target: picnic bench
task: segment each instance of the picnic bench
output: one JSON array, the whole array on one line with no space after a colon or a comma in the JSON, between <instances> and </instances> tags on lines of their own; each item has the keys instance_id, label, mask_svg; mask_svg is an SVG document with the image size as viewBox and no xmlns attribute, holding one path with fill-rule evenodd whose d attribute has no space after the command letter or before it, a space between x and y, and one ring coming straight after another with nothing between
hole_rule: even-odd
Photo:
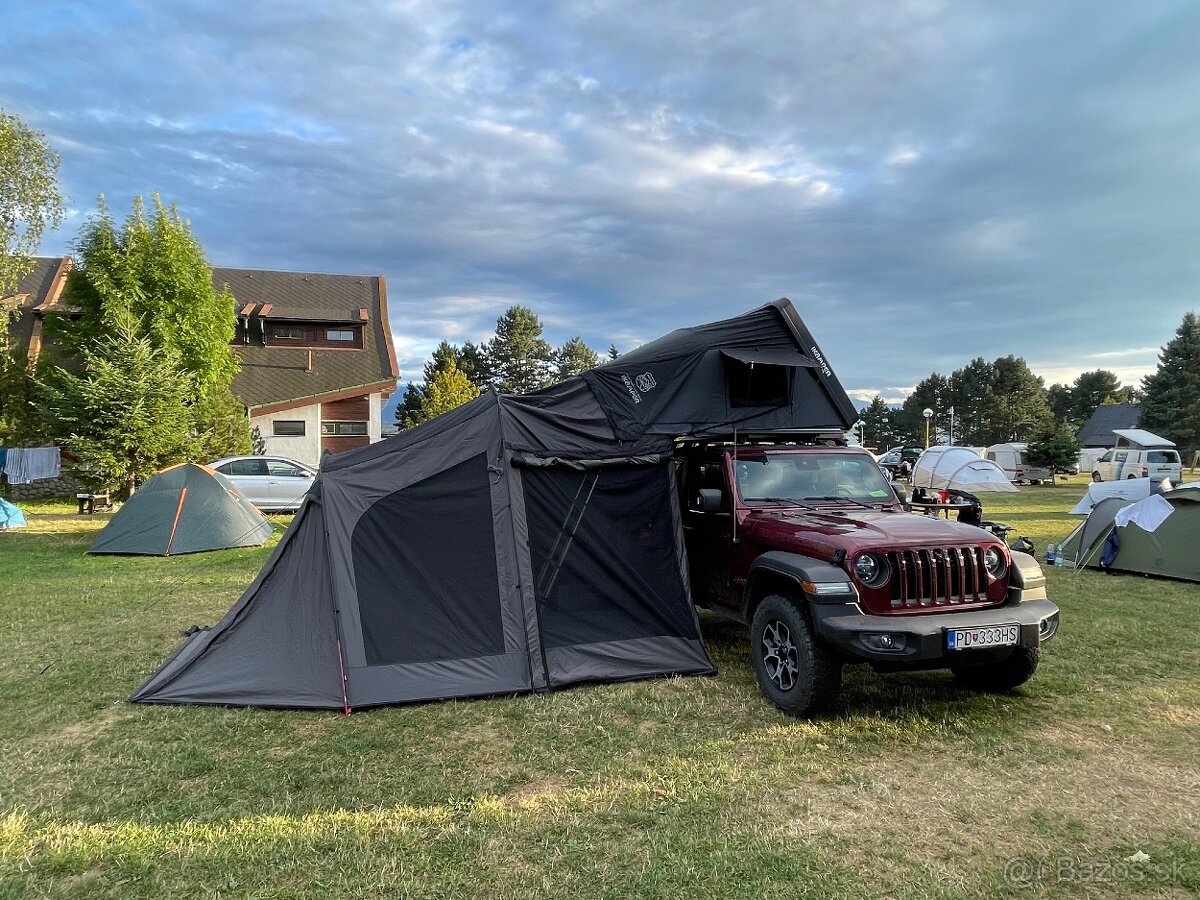
<instances>
[{"instance_id":1,"label":"picnic bench","mask_svg":"<svg viewBox=\"0 0 1200 900\"><path fill-rule=\"evenodd\" d=\"M100 493L77 493L76 497L78 505L78 515L94 514L98 507L111 512L113 506L108 492Z\"/></svg>"}]
</instances>

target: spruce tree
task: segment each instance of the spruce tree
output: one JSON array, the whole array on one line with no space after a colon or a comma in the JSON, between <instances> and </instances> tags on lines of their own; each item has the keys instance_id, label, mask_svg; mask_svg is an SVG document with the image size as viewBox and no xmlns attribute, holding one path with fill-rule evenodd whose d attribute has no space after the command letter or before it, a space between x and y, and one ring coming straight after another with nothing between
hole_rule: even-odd
<instances>
[{"instance_id":1,"label":"spruce tree","mask_svg":"<svg viewBox=\"0 0 1200 900\"><path fill-rule=\"evenodd\" d=\"M596 367L599 363L599 358L595 351L588 347L581 337L576 336L571 338L560 347L555 353L556 379L561 381Z\"/></svg>"},{"instance_id":2,"label":"spruce tree","mask_svg":"<svg viewBox=\"0 0 1200 900\"><path fill-rule=\"evenodd\" d=\"M551 381L554 352L552 347L542 336L543 326L532 310L524 306L512 306L498 319L495 338L488 344L487 357L499 390L504 393L527 393L544 387Z\"/></svg>"},{"instance_id":3,"label":"spruce tree","mask_svg":"<svg viewBox=\"0 0 1200 900\"><path fill-rule=\"evenodd\" d=\"M1187 312L1173 337L1161 350L1156 371L1143 379L1139 426L1172 441L1179 446L1182 457L1190 459L1191 455L1200 448L1200 321L1194 312Z\"/></svg>"}]
</instances>

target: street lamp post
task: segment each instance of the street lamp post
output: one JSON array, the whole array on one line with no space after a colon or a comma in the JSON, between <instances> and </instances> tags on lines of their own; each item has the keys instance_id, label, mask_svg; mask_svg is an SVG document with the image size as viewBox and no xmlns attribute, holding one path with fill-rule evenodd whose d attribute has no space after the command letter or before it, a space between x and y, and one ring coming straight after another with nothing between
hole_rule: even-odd
<instances>
[{"instance_id":1,"label":"street lamp post","mask_svg":"<svg viewBox=\"0 0 1200 900\"><path fill-rule=\"evenodd\" d=\"M925 419L925 446L927 450L930 445L930 422L933 412L931 408L925 408L922 413Z\"/></svg>"}]
</instances>

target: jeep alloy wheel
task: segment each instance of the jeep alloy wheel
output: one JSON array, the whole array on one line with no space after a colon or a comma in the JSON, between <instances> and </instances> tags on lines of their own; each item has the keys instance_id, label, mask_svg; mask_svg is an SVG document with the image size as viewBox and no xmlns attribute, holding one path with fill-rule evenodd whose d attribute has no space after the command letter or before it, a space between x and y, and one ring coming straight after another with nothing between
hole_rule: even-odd
<instances>
[{"instance_id":1,"label":"jeep alloy wheel","mask_svg":"<svg viewBox=\"0 0 1200 900\"><path fill-rule=\"evenodd\" d=\"M836 702L841 687L842 659L816 639L804 614L792 599L781 595L770 595L762 600L755 613L751 627L752 660L761 691L781 711L794 716L803 716L828 709Z\"/></svg>"}]
</instances>

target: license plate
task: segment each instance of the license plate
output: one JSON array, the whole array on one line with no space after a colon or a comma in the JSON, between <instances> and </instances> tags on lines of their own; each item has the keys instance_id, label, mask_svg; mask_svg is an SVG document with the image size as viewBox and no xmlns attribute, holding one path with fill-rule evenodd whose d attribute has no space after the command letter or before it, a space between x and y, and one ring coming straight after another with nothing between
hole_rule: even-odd
<instances>
[{"instance_id":1,"label":"license plate","mask_svg":"<svg viewBox=\"0 0 1200 900\"><path fill-rule=\"evenodd\" d=\"M1017 645L1021 627L1016 624L1004 624L1004 625L959 629L948 629L946 633L947 650L960 650Z\"/></svg>"}]
</instances>

